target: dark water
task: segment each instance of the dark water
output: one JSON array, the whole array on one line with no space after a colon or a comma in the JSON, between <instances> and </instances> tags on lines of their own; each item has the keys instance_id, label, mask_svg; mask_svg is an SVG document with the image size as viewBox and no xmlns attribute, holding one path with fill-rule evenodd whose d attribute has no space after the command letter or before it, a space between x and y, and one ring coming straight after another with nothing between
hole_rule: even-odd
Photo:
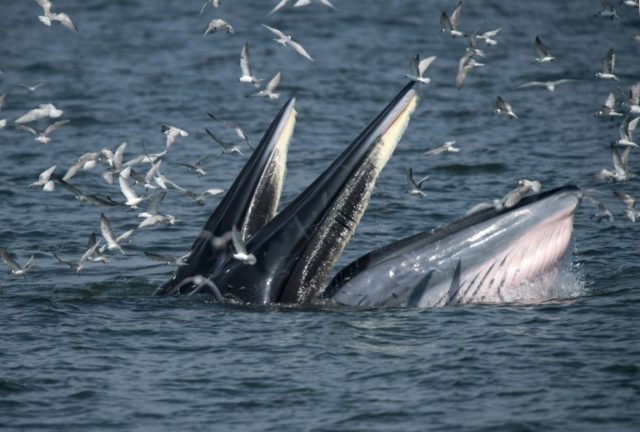
<instances>
[{"instance_id":1,"label":"dark water","mask_svg":"<svg viewBox=\"0 0 640 432\"><path fill-rule=\"evenodd\" d=\"M317 5L264 16L275 2L227 0L221 8L198 17L201 2L123 0L96 2L58 0L54 5L72 17L81 31L77 35L56 24L50 29L37 22L38 5L33 1L4 0L0 10L0 92L8 92L0 117L12 121L39 103L54 102L72 122L54 133L48 146L34 142L29 134L10 127L0 131L0 245L16 253L20 263L35 254L33 269L24 278L0 274L0 430L328 430L638 430L640 426L640 316L638 226L626 219L612 189L640 196L638 178L622 184L592 184L590 175L612 165L607 143L617 137L618 122L592 116L616 85L624 91L640 78L640 45L629 39L640 32L640 17L621 5L622 22L593 18L600 5L597 1L466 2L459 25L469 32L486 21L485 30L502 26L498 47L487 48L486 69L472 71L460 93L452 84L466 43L438 33L439 12L453 9L454 1L335 1L338 13ZM164 137L158 127L166 122L190 131L170 149L169 162L193 162L207 152L220 152L202 133L206 125L232 140L233 132L207 120L207 110L235 121L257 142L285 97L297 96L298 121L291 147L283 202L289 201L331 162L402 86L408 60L416 52L439 57L430 69L431 85L421 90L422 100L399 147L382 174L368 210L340 265L380 245L451 221L475 203L503 196L519 178L536 178L547 188L575 182L609 206L617 219L612 223L595 223L586 207L576 214L574 266L583 283L559 298L532 305L481 305L425 310L344 310L216 305L197 300L149 298L172 269L144 258L144 249L176 256L184 254L219 198L199 207L180 194L170 193L161 208L181 220L177 225L137 231L123 256L112 254L109 264L91 264L79 277L54 260L51 250L70 260L82 255L89 232L99 232L99 214L106 211L117 234L138 224L134 212L81 206L64 189L50 194L26 187L46 168L56 163L61 174L80 154L128 141L127 156L163 149ZM226 156L207 159L204 180L166 162L164 173L182 186L195 190L229 186L247 158ZM250 43L253 72L266 80L282 69L281 101L244 98L254 89L237 83L239 53L244 40ZM263 22L293 34L317 60L313 64L271 41ZM79 174L73 183L87 191L121 198L117 187L104 184L97 169ZM617 49L619 83L591 80L608 48ZM584 80L559 87L554 94L541 90L514 90L525 81L568 77ZM406 194L404 172L410 165L418 175L430 174L424 200ZM538 33L558 61L532 66L532 41ZM208 21L218 15L235 26L236 34L201 37ZM429 159L420 153L455 138L463 151ZM521 119L510 121L492 113L498 93L510 102ZM47 83L31 94L17 84ZM637 170L637 154L631 153L631 168Z\"/></svg>"}]
</instances>

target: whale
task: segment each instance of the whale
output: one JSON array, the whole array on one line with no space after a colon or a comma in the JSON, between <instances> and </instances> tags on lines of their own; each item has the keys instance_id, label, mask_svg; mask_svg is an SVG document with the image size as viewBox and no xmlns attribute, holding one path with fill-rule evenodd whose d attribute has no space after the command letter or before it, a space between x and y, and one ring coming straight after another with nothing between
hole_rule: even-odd
<instances>
[{"instance_id":1,"label":"whale","mask_svg":"<svg viewBox=\"0 0 640 432\"><path fill-rule=\"evenodd\" d=\"M394 152L418 103L417 83L408 83L323 172L281 211L277 212L286 170L287 151L295 124L295 99L288 100L273 120L257 147L220 203L213 212L193 244L186 265L178 267L170 279L156 290L155 295L209 295L217 301L256 304L326 304L357 307L430 307L467 303L511 301L524 286L532 284L551 286L570 253L574 213L581 200L581 189L570 185L526 197L510 208L489 206L439 229L426 231L382 247L359 258L331 277L334 268L363 216L380 173ZM228 234L236 229L255 262L237 260Z\"/></svg>"},{"instance_id":2,"label":"whale","mask_svg":"<svg viewBox=\"0 0 640 432\"><path fill-rule=\"evenodd\" d=\"M357 259L338 272L323 292L323 297L334 304L367 307L434 307L473 303L506 303L549 298L561 275L566 273L572 250L573 218L582 198L580 187L567 185L562 187L526 197L510 208L492 206L476 212L435 230L423 232L382 247ZM533 289L532 298L527 298L527 290Z\"/></svg>"}]
</instances>

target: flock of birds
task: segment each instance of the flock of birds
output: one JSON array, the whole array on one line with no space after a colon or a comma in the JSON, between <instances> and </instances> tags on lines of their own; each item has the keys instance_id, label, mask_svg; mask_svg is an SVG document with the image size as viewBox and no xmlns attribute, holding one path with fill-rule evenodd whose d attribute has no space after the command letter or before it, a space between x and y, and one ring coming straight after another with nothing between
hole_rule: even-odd
<instances>
[{"instance_id":1,"label":"flock of birds","mask_svg":"<svg viewBox=\"0 0 640 432\"><path fill-rule=\"evenodd\" d=\"M166 137L164 149L157 153L148 153L145 147L142 154L126 159L127 142L114 149L105 148L83 154L61 175L56 175L57 164L43 171L29 187L41 187L44 192L53 192L57 185L73 194L80 203L106 207L123 207L136 211L144 203L145 209L137 214L141 220L136 227L116 235L107 216L103 212L100 217L100 238L94 233L90 234L86 248L77 260L66 259L52 252L57 261L77 273L81 272L89 262L108 262L108 252L126 253L122 246L139 230L161 224L172 225L179 221L174 216L162 213L160 207L168 192L182 194L201 206L207 197L219 195L225 191L218 188L195 192L183 188L167 177L162 171L166 156L176 141L189 136L188 132L172 125L162 125L160 130ZM602 107L595 114L600 117L621 118L620 138L611 142L610 150L613 161L613 170L603 169L592 177L596 181L625 182L634 176L629 169L629 156L632 149L638 147L633 135L640 118L640 82L630 87L628 100L618 103L613 92L608 95ZM479 46L492 47L497 45L501 28L483 32L466 33L458 27L463 5L461 0L450 15L443 11L440 17L441 31L454 38L467 39L468 47L459 62L455 82L456 89L461 89L470 72L486 65L478 60L485 58L486 54ZM35 141L46 145L51 142L53 132L69 123L69 119L61 119L64 112L51 103L40 105L14 120L13 126L34 136ZM79 173L93 169L101 163L105 169L101 176L107 184L112 185L117 180L123 198L118 201L108 196L85 193L69 182ZM281 79L280 71L260 90L264 79L256 77L251 68L248 43L244 43L240 55L240 83L253 86L257 91L247 96L265 97L274 101L280 97L277 89ZM484 207L510 208L528 193L541 191L541 183L536 180L520 179L515 188L502 198L490 203L482 203L472 208L469 213ZM217 249L229 242L233 245L235 258L249 265L256 264L256 257L248 253L236 229L220 238L211 239ZM44 12L37 18L48 27L55 21L75 32L79 31L67 14L53 12L53 4L47 0L35 0ZM411 58L408 79L427 85L432 80L424 74L436 59L436 55L423 59L417 54ZM276 28L262 24L275 38L275 42L289 48L309 61L314 61L309 52L289 35ZM33 265L33 255L23 264L19 264L10 252L0 247L0 257L15 276L25 275ZM611 48L604 56L600 71L594 74L597 79L618 81L615 71L616 52ZM544 64L557 60L539 37L534 38L532 63ZM244 155L241 145L223 139L205 127L206 134L221 147L223 153L239 156ZM427 194L422 189L429 176L416 179L410 167L406 174L409 194L423 197ZM625 214L633 223L640 216L634 197L617 190L616 195L626 207ZM542 87L552 93L559 86L579 80L566 78L552 81L534 81L523 84L518 88ZM251 140L237 124L208 113L212 120L233 130L237 138L253 149ZM204 32L204 36L219 32L234 33L233 25L220 18L212 18ZM176 258L145 250L144 255L150 259L176 266L185 265L189 254ZM200 177L207 175L203 162L212 155L206 155L191 163L173 163ZM513 108L503 97L497 95L495 113L513 119L519 119ZM584 199L599 209L593 216L598 220L613 220L613 214L600 202L588 194ZM460 152L454 140L424 152L426 156ZM620 19L615 7L607 0L601 0L602 8L595 16ZM215 10L221 6L220 0L206 0L200 11L201 16L209 5ZM48 118L54 121L41 130L28 125ZM290 0L280 0L268 15L274 14L289 4ZM626 0L623 4L640 10L640 0ZM311 0L296 0L292 7L302 7L312 4ZM21 84L29 92L36 92L43 83L32 85ZM328 0L317 0L321 4L335 10L335 6ZM0 119L0 129L8 126L8 119ZM3 105L6 93L0 96L0 111ZM630 38L640 44L640 34Z\"/></svg>"}]
</instances>

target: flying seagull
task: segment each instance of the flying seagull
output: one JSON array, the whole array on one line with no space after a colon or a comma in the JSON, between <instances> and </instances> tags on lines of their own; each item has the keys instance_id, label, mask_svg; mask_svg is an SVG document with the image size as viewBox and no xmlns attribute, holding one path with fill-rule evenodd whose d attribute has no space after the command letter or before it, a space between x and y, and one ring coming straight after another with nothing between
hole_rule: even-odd
<instances>
[{"instance_id":1,"label":"flying seagull","mask_svg":"<svg viewBox=\"0 0 640 432\"><path fill-rule=\"evenodd\" d=\"M532 81L518 86L518 88L540 87L544 87L550 92L554 92L557 86L565 83L578 81L574 79L559 79L561 80L549 81Z\"/></svg>"},{"instance_id":2,"label":"flying seagull","mask_svg":"<svg viewBox=\"0 0 640 432\"><path fill-rule=\"evenodd\" d=\"M552 56L551 56L539 37L540 36L536 36L534 43L534 48L535 54L534 63L541 63L550 62L556 59Z\"/></svg>"},{"instance_id":3,"label":"flying seagull","mask_svg":"<svg viewBox=\"0 0 640 432\"><path fill-rule=\"evenodd\" d=\"M291 35L286 35L281 31L264 24L262 25L278 37L275 41L280 44L284 46L289 46L295 51L299 54L311 61L313 61L313 59L305 49L298 43L293 40Z\"/></svg>"},{"instance_id":4,"label":"flying seagull","mask_svg":"<svg viewBox=\"0 0 640 432\"><path fill-rule=\"evenodd\" d=\"M247 83L252 84L256 87L259 87L261 80L254 76L251 70L249 59L248 43L245 42L241 51L240 62L241 71L242 75L239 77L238 81L242 83Z\"/></svg>"},{"instance_id":5,"label":"flying seagull","mask_svg":"<svg viewBox=\"0 0 640 432\"><path fill-rule=\"evenodd\" d=\"M229 34L234 34L234 29L229 23L224 20L215 18L211 20L203 35L203 36L220 31L225 31Z\"/></svg>"},{"instance_id":6,"label":"flying seagull","mask_svg":"<svg viewBox=\"0 0 640 432\"><path fill-rule=\"evenodd\" d=\"M36 0L38 4L43 8L43 15L37 17L44 24L50 28L52 21L57 21L67 28L71 30L76 32L78 31L76 27L70 18L66 13L55 13L51 12L52 7L52 3L48 0Z\"/></svg>"},{"instance_id":7,"label":"flying seagull","mask_svg":"<svg viewBox=\"0 0 640 432\"><path fill-rule=\"evenodd\" d=\"M22 124L27 123L49 117L53 119L58 118L63 115L63 111L58 109L52 104L42 104L15 120L15 124Z\"/></svg>"},{"instance_id":8,"label":"flying seagull","mask_svg":"<svg viewBox=\"0 0 640 432\"><path fill-rule=\"evenodd\" d=\"M243 263L249 265L255 265L257 261L255 255L248 253L244 243L239 232L235 226L233 226L232 231L231 238L233 247L235 251L232 256L235 259Z\"/></svg>"},{"instance_id":9,"label":"flying seagull","mask_svg":"<svg viewBox=\"0 0 640 432\"><path fill-rule=\"evenodd\" d=\"M496 103L496 108L495 113L498 114L503 114L509 117L510 118L518 118L518 116L514 113L510 104L501 98L501 96L497 96Z\"/></svg>"},{"instance_id":10,"label":"flying seagull","mask_svg":"<svg viewBox=\"0 0 640 432\"><path fill-rule=\"evenodd\" d=\"M435 155L446 152L451 152L456 153L460 151L460 148L454 146L456 143L455 139L444 143L443 145L429 150L422 154L429 156L434 155Z\"/></svg>"},{"instance_id":11,"label":"flying seagull","mask_svg":"<svg viewBox=\"0 0 640 432\"><path fill-rule=\"evenodd\" d=\"M40 143L47 144L52 140L48 137L52 132L64 125L70 122L70 120L61 120L56 122L55 122L47 127L43 132L38 132L33 128L22 124L18 124L17 127L22 130L29 132L36 136L35 141L42 142Z\"/></svg>"},{"instance_id":12,"label":"flying seagull","mask_svg":"<svg viewBox=\"0 0 640 432\"><path fill-rule=\"evenodd\" d=\"M476 62L474 58L474 51L470 50L460 59L456 79L456 89L460 90L462 86L468 72L475 68L486 66L482 63Z\"/></svg>"},{"instance_id":13,"label":"flying seagull","mask_svg":"<svg viewBox=\"0 0 640 432\"><path fill-rule=\"evenodd\" d=\"M614 80L618 81L619 79L614 73L616 55L614 49L609 49L603 58L601 65L602 65L601 72L596 73L595 76L599 78L604 79Z\"/></svg>"},{"instance_id":14,"label":"flying seagull","mask_svg":"<svg viewBox=\"0 0 640 432\"><path fill-rule=\"evenodd\" d=\"M38 181L30 184L29 187L43 186L43 190L46 192L52 192L55 188L55 181L51 180L51 176L56 169L56 165L53 166L44 171L40 173Z\"/></svg>"},{"instance_id":15,"label":"flying seagull","mask_svg":"<svg viewBox=\"0 0 640 432\"><path fill-rule=\"evenodd\" d=\"M7 250L3 248L0 248L0 258L10 269L10 273L16 275L16 276L25 275L26 273L31 267L34 258L33 254L29 259L23 266L19 265Z\"/></svg>"},{"instance_id":16,"label":"flying seagull","mask_svg":"<svg viewBox=\"0 0 640 432\"><path fill-rule=\"evenodd\" d=\"M277 100L281 94L275 92L277 87L280 83L281 77L281 73L279 70L274 77L270 81L264 89L249 96L260 96L267 97L272 100Z\"/></svg>"},{"instance_id":17,"label":"flying seagull","mask_svg":"<svg viewBox=\"0 0 640 432\"><path fill-rule=\"evenodd\" d=\"M428 175L423 177L416 181L413 175L412 168L407 169L406 178L407 182L411 188L407 192L413 195L418 195L422 197L426 197L426 193L421 190L423 184L429 177Z\"/></svg>"},{"instance_id":18,"label":"flying seagull","mask_svg":"<svg viewBox=\"0 0 640 432\"><path fill-rule=\"evenodd\" d=\"M425 72L433 62L436 58L436 56L431 56L425 59L420 60L420 55L416 54L411 60L410 65L410 73L404 76L409 79L413 81L419 82L423 84L427 84L432 80L427 77L423 77Z\"/></svg>"},{"instance_id":19,"label":"flying seagull","mask_svg":"<svg viewBox=\"0 0 640 432\"><path fill-rule=\"evenodd\" d=\"M441 32L448 32L453 37L465 36L464 33L457 30L457 24L461 11L462 5L462 1L459 1L450 18L444 10L440 16Z\"/></svg>"}]
</instances>

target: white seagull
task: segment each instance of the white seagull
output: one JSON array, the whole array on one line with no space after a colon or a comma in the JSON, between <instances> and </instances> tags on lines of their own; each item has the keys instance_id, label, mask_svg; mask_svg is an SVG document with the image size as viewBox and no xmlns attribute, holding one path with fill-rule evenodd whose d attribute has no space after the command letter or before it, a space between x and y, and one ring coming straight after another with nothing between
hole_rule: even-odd
<instances>
[{"instance_id":1,"label":"white seagull","mask_svg":"<svg viewBox=\"0 0 640 432\"><path fill-rule=\"evenodd\" d=\"M55 13L51 12L52 7L52 3L48 0L36 0L38 4L42 7L43 11L43 15L37 17L45 25L50 27L52 21L57 21L67 28L71 30L76 32L78 31L76 27L68 15L64 13Z\"/></svg>"},{"instance_id":2,"label":"white seagull","mask_svg":"<svg viewBox=\"0 0 640 432\"><path fill-rule=\"evenodd\" d=\"M48 192L52 192L55 188L55 181L51 180L51 176L56 168L56 164L39 174L38 181L31 183L28 187L36 187L43 186L43 191Z\"/></svg>"},{"instance_id":3,"label":"white seagull","mask_svg":"<svg viewBox=\"0 0 640 432\"><path fill-rule=\"evenodd\" d=\"M518 118L518 116L514 113L510 104L501 98L501 96L497 96L496 103L496 108L495 113L498 114L503 114L509 117L510 118Z\"/></svg>"},{"instance_id":4,"label":"white seagull","mask_svg":"<svg viewBox=\"0 0 640 432\"><path fill-rule=\"evenodd\" d=\"M106 250L118 250L124 255L125 253L120 244L123 241L129 238L132 234L134 230L132 229L125 232L119 236L120 237L115 238L109 221L105 215L101 214L100 220L100 224L101 232L103 237L107 243L99 248L100 253L102 253Z\"/></svg>"},{"instance_id":5,"label":"white seagull","mask_svg":"<svg viewBox=\"0 0 640 432\"><path fill-rule=\"evenodd\" d=\"M161 124L161 132L167 136L166 141L166 148L168 149L175 141L177 137L187 137L189 136L188 132L173 126L165 125L167 124Z\"/></svg>"},{"instance_id":6,"label":"white seagull","mask_svg":"<svg viewBox=\"0 0 640 432\"><path fill-rule=\"evenodd\" d=\"M600 0L603 9L594 15L596 17L600 16L604 17L609 18L613 21L616 17L619 20L621 20L615 9L615 7L607 0Z\"/></svg>"},{"instance_id":7,"label":"white seagull","mask_svg":"<svg viewBox=\"0 0 640 432\"><path fill-rule=\"evenodd\" d=\"M232 256L237 260L244 264L251 265L255 265L257 261L255 255L248 253L248 252L242 240L241 236L239 232L235 226L233 226L231 234L231 238L233 247L235 251Z\"/></svg>"},{"instance_id":8,"label":"white seagull","mask_svg":"<svg viewBox=\"0 0 640 432\"><path fill-rule=\"evenodd\" d=\"M40 143L46 144L52 140L48 137L52 132L64 125L70 122L70 120L61 120L56 122L55 122L47 127L43 132L37 132L34 128L21 124L16 125L18 128L31 133L36 136L35 141L42 142Z\"/></svg>"},{"instance_id":9,"label":"white seagull","mask_svg":"<svg viewBox=\"0 0 640 432\"><path fill-rule=\"evenodd\" d=\"M49 117L53 119L58 118L63 115L63 111L56 108L53 104L49 103L50 104L42 104L15 120L15 124L22 124L27 123Z\"/></svg>"},{"instance_id":10,"label":"white seagull","mask_svg":"<svg viewBox=\"0 0 640 432\"><path fill-rule=\"evenodd\" d=\"M284 46L289 46L295 51L299 54L311 61L313 61L313 59L305 49L298 43L293 40L291 35L286 35L281 31L265 24L262 25L278 37L275 41L280 44Z\"/></svg>"},{"instance_id":11,"label":"white seagull","mask_svg":"<svg viewBox=\"0 0 640 432\"><path fill-rule=\"evenodd\" d=\"M565 83L578 81L574 79L559 79L561 80L549 81L532 81L521 85L517 88L540 87L544 87L550 92L554 92L557 86Z\"/></svg>"},{"instance_id":12,"label":"white seagull","mask_svg":"<svg viewBox=\"0 0 640 432\"><path fill-rule=\"evenodd\" d=\"M245 42L243 46L241 51L240 62L241 71L242 75L239 77L238 81L242 83L247 83L252 84L256 87L259 87L261 80L254 76L251 70L249 59L248 43Z\"/></svg>"},{"instance_id":13,"label":"white seagull","mask_svg":"<svg viewBox=\"0 0 640 432\"><path fill-rule=\"evenodd\" d=\"M210 33L214 33L220 31L225 31L230 34L234 34L234 29L229 23L224 20L220 19L212 19L209 24L203 35L205 36Z\"/></svg>"},{"instance_id":14,"label":"white seagull","mask_svg":"<svg viewBox=\"0 0 640 432\"><path fill-rule=\"evenodd\" d=\"M614 49L609 49L605 55L602 60L602 67L601 72L596 73L595 76L599 78L604 79L614 80L618 81L619 79L614 73L616 55Z\"/></svg>"},{"instance_id":15,"label":"white seagull","mask_svg":"<svg viewBox=\"0 0 640 432\"><path fill-rule=\"evenodd\" d=\"M456 153L460 151L460 148L456 147L454 147L456 143L456 141L455 140L451 140L446 142L441 146L431 149L423 153L423 154L428 156L440 154L445 152L449 152Z\"/></svg>"},{"instance_id":16,"label":"white seagull","mask_svg":"<svg viewBox=\"0 0 640 432\"><path fill-rule=\"evenodd\" d=\"M608 117L619 117L624 115L619 112L615 111L616 100L613 91L607 97L604 103L601 107L599 111L595 112L597 116Z\"/></svg>"},{"instance_id":17,"label":"white seagull","mask_svg":"<svg viewBox=\"0 0 640 432\"><path fill-rule=\"evenodd\" d=\"M461 11L462 5L462 1L459 1L450 18L444 10L440 15L441 32L446 32L450 33L452 37L464 36L464 33L457 30L457 24Z\"/></svg>"},{"instance_id":18,"label":"white seagull","mask_svg":"<svg viewBox=\"0 0 640 432\"><path fill-rule=\"evenodd\" d=\"M26 273L31 267L34 258L33 254L24 266L19 265L7 250L3 248L0 248L0 258L10 269L10 273L16 275L16 276L25 275Z\"/></svg>"},{"instance_id":19,"label":"white seagull","mask_svg":"<svg viewBox=\"0 0 640 432\"><path fill-rule=\"evenodd\" d=\"M131 208L135 209L139 203L145 199L143 197L139 197L128 182L128 179L131 171L131 167L126 167L120 174L119 179L118 177L120 187L122 194L128 199L124 204Z\"/></svg>"},{"instance_id":20,"label":"white seagull","mask_svg":"<svg viewBox=\"0 0 640 432\"><path fill-rule=\"evenodd\" d=\"M640 117L637 117L630 121L627 116L620 126L619 131L620 137L615 143L620 146L640 147L635 143L633 139L633 135L639 121L640 121Z\"/></svg>"},{"instance_id":21,"label":"white seagull","mask_svg":"<svg viewBox=\"0 0 640 432\"><path fill-rule=\"evenodd\" d=\"M456 89L460 90L467 75L469 71L475 68L485 66L485 64L477 62L474 59L475 52L472 50L470 50L460 59L456 79Z\"/></svg>"},{"instance_id":22,"label":"white seagull","mask_svg":"<svg viewBox=\"0 0 640 432\"><path fill-rule=\"evenodd\" d=\"M535 54L534 63L541 63L550 62L556 59L552 56L551 56L539 37L540 36L536 36L534 43L534 48Z\"/></svg>"},{"instance_id":23,"label":"white seagull","mask_svg":"<svg viewBox=\"0 0 640 432\"><path fill-rule=\"evenodd\" d=\"M267 97L272 100L277 100L281 94L275 92L277 87L280 83L281 77L281 73L279 70L276 75L272 78L264 89L249 96L260 96Z\"/></svg>"},{"instance_id":24,"label":"white seagull","mask_svg":"<svg viewBox=\"0 0 640 432\"><path fill-rule=\"evenodd\" d=\"M409 168L406 174L406 178L408 185L409 183L410 188L407 192L413 195L418 195L422 197L426 197L426 193L421 190L423 184L429 177L428 175L423 177L416 181L413 175L412 168Z\"/></svg>"},{"instance_id":25,"label":"white seagull","mask_svg":"<svg viewBox=\"0 0 640 432\"><path fill-rule=\"evenodd\" d=\"M625 211L626 216L635 224L637 218L640 217L640 211L635 209L636 200L630 195L620 191L613 191L614 195L622 201L627 207Z\"/></svg>"},{"instance_id":26,"label":"white seagull","mask_svg":"<svg viewBox=\"0 0 640 432\"><path fill-rule=\"evenodd\" d=\"M410 73L404 76L413 81L419 82L423 84L427 84L432 80L427 77L423 77L425 72L437 57L435 56L431 56L420 61L420 55L416 54L410 61Z\"/></svg>"}]
</instances>

